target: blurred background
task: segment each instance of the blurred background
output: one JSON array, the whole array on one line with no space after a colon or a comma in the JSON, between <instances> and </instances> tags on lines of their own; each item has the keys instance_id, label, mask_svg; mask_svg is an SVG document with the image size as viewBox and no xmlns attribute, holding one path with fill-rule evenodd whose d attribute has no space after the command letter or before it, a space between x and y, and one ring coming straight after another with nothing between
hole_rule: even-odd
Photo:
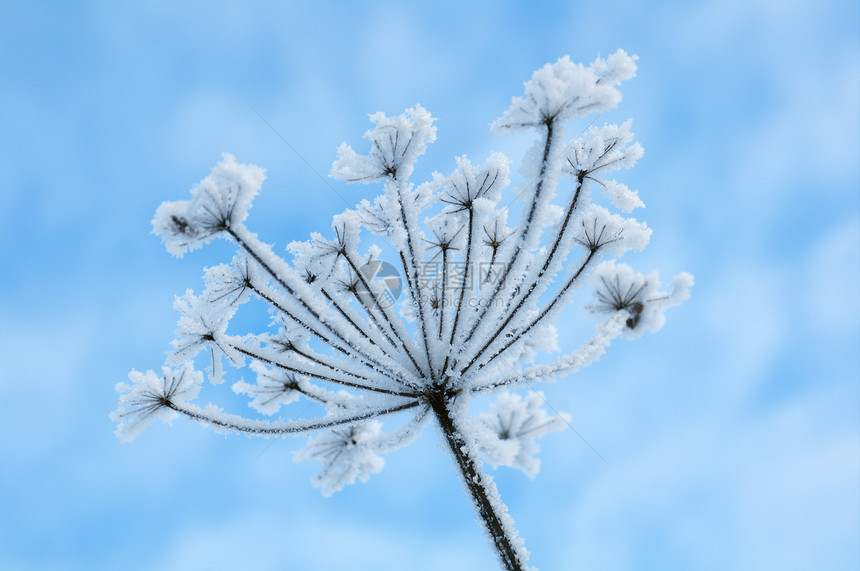
<instances>
[{"instance_id":1,"label":"blurred background","mask_svg":"<svg viewBox=\"0 0 860 571\"><path fill-rule=\"evenodd\" d=\"M665 283L682 270L696 275L692 299L668 312L664 330L633 341L618 340L598 364L543 389L553 407L571 413L574 428L606 459L605 463L571 430L541 440L542 469L534 481L506 467L491 471L539 569L857 569L860 564L860 54L860 4L853 2L507 2L284 2L0 2L0 389L0 569L318 570L493 569L497 563L433 429L408 448L388 455L384 471L327 499L307 482L319 466L291 461L304 440L262 441L222 436L184 421L153 425L131 444L119 443L107 414L116 408L115 386L133 369L160 369L175 326L174 295L202 287L202 268L232 257L225 242L174 260L151 233L150 218L161 201L182 199L226 151L269 172L247 224L278 250L313 231L328 232L333 214L379 190L323 180L343 140L364 153L369 112L397 113L420 102L437 117L438 139L419 163L415 179L453 170L457 154L481 163L492 149L518 160L531 141L527 135L496 139L487 129L537 68L566 54L585 64L621 48L640 57L638 76L622 86L625 101L596 124L634 119L633 130L647 152L637 166L617 177L639 192L648 208L636 214L655 230L648 249L623 260L645 273L658 268ZM592 322L577 308L559 322L562 349L572 349ZM567 130L573 137L590 119Z\"/></svg>"}]
</instances>

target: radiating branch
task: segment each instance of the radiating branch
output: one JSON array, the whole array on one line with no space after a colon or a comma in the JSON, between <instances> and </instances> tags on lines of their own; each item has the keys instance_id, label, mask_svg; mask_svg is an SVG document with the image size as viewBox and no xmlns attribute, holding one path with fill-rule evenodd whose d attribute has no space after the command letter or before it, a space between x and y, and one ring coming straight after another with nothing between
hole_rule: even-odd
<instances>
[{"instance_id":1,"label":"radiating branch","mask_svg":"<svg viewBox=\"0 0 860 571\"><path fill-rule=\"evenodd\" d=\"M169 401L165 402L164 406L181 414L192 420L219 428L252 436L261 436L265 437L280 436L309 432L349 424L392 414L413 408L422 405L421 401L415 400L397 406L371 409L358 413L315 420L275 421L267 421L248 419L235 415L209 409L201 409L193 405L177 404Z\"/></svg>"}]
</instances>

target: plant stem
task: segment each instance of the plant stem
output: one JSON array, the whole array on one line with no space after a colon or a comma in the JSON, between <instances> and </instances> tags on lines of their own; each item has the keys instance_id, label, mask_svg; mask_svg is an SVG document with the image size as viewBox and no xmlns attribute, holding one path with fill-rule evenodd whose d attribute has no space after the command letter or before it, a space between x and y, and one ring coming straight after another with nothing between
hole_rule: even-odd
<instances>
[{"instance_id":1,"label":"plant stem","mask_svg":"<svg viewBox=\"0 0 860 571\"><path fill-rule=\"evenodd\" d=\"M449 448L452 453L464 484L471 496L474 508L483 524L503 566L508 571L525 571L529 568L526 562L528 555L508 513L491 478L482 473L480 465L455 422L450 410L451 398L441 390L429 399L432 408Z\"/></svg>"}]
</instances>

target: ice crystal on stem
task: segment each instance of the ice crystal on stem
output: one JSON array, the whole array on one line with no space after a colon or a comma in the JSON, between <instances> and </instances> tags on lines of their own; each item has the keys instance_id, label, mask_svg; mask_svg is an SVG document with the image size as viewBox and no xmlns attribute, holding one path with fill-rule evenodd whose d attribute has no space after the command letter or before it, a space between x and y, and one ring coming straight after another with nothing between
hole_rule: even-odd
<instances>
[{"instance_id":1,"label":"ice crystal on stem","mask_svg":"<svg viewBox=\"0 0 860 571\"><path fill-rule=\"evenodd\" d=\"M514 190L524 208L509 228L507 201L501 199L510 181L509 158L494 152L481 164L465 156L455 158L452 172L418 185L410 180L417 160L437 137L433 116L419 105L396 116L372 114L366 155L343 143L330 175L343 182L380 184L382 193L334 217L331 233L287 245L293 259L288 262L244 226L248 210L266 175L259 167L241 164L228 154L191 192L191 199L161 204L152 223L170 253L180 256L219 236L233 243L239 251L231 263L206 269L202 294L187 292L174 303L181 316L163 374L131 372L130 383L119 383L120 407L113 415L120 438L129 440L156 418L168 421L179 415L222 432L271 437L316 433L294 459L321 461L323 470L313 480L325 496L383 469L383 454L409 444L431 423L436 424L503 568L528 569L528 552L481 461L519 468L533 478L539 469L537 438L565 427L571 417L546 410L542 394L531 388L535 382L557 380L597 360L618 335L634 337L663 326L665 309L685 300L693 278L687 274L676 276L668 293L661 292L656 272L645 277L613 259L645 247L652 232L644 223L611 211L591 196L592 183L614 208L625 214L644 206L636 191L606 175L633 166L643 153L628 123L589 128L569 141L564 136L565 123L613 108L622 100L617 85L635 76L635 58L621 51L584 67L565 57L538 70L491 129L498 134L530 129L536 140L519 168L526 180ZM316 405L317 417L268 419L225 412L214 405L193 404L204 377L193 368L195 359L205 360L212 384L225 380L224 362L250 370L255 379L233 383L233 392L249 397L249 406L259 415L272 416L302 398ZM560 355L556 319L590 278L595 285L595 300L586 308L600 320L590 338ZM257 335L229 334L231 319L250 298L266 303L272 315L270 327ZM469 414L474 396L498 394L488 413ZM377 236L373 245L358 248L364 232Z\"/></svg>"}]
</instances>

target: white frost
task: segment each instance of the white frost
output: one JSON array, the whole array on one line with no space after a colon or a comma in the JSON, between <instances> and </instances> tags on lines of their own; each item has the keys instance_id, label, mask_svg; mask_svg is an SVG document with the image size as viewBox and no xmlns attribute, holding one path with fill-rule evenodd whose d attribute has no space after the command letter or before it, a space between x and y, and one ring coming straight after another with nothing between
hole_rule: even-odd
<instances>
[{"instance_id":1,"label":"white frost","mask_svg":"<svg viewBox=\"0 0 860 571\"><path fill-rule=\"evenodd\" d=\"M320 473L312 478L312 483L319 488L324 496L329 496L342 489L345 485L354 483L356 478L365 483L371 474L381 472L385 461L375 452L376 441L382 436L381 425L378 421L370 421L359 424L355 424L339 429L334 429L310 439L306 447L294 454L294 461L310 460L321 461L323 465Z\"/></svg>"},{"instance_id":2,"label":"white frost","mask_svg":"<svg viewBox=\"0 0 860 571\"><path fill-rule=\"evenodd\" d=\"M612 313L625 310L628 314L624 335L631 338L640 336L646 329L656 333L665 323L665 309L678 305L690 297L690 288L695 284L692 274L684 272L674 277L671 290L667 293L659 291L661 285L656 270L647 276L637 273L626 264L616 264L613 259L600 264L595 271L595 301L586 308L594 313Z\"/></svg>"},{"instance_id":3,"label":"white frost","mask_svg":"<svg viewBox=\"0 0 860 571\"><path fill-rule=\"evenodd\" d=\"M567 413L548 414L544 408L546 402L542 392L532 391L523 399L520 395L506 392L499 395L489 412L480 414L478 420L484 429L478 428L475 433L479 448L483 456L495 467L503 465L520 469L532 479L536 476L540 467L540 462L535 456L539 450L537 439L553 431L563 430L568 424L571 418Z\"/></svg>"},{"instance_id":4,"label":"white frost","mask_svg":"<svg viewBox=\"0 0 860 571\"><path fill-rule=\"evenodd\" d=\"M156 419L169 423L178 414L166 406L167 402L178 404L193 400L198 394L202 381L202 374L193 370L191 363L187 363L177 370L164 367L161 376L150 370L145 373L131 371L129 375L130 384L122 382L116 385L117 392L121 393L118 409L109 415L112 421L119 422L115 434L124 442L130 442L147 426Z\"/></svg>"},{"instance_id":5,"label":"white frost","mask_svg":"<svg viewBox=\"0 0 860 571\"><path fill-rule=\"evenodd\" d=\"M252 201L265 179L265 171L257 166L239 164L232 155L224 153L221 161L213 168L211 174L191 189L192 199L180 201L163 203L158 209L152 222L154 233L162 237L169 252L178 257L189 251L199 248L219 233L234 224L243 223Z\"/></svg>"},{"instance_id":6,"label":"white frost","mask_svg":"<svg viewBox=\"0 0 860 571\"><path fill-rule=\"evenodd\" d=\"M621 49L606 60L598 58L588 67L571 62L568 56L561 57L555 64L548 64L534 73L531 80L525 83L525 96L513 98L511 107L491 126L496 133L518 130L526 127L543 125L550 118L566 121L593 112L604 112L616 106L621 101L621 94L615 87L621 82L634 77L636 70L635 57L630 57Z\"/></svg>"}]
</instances>

